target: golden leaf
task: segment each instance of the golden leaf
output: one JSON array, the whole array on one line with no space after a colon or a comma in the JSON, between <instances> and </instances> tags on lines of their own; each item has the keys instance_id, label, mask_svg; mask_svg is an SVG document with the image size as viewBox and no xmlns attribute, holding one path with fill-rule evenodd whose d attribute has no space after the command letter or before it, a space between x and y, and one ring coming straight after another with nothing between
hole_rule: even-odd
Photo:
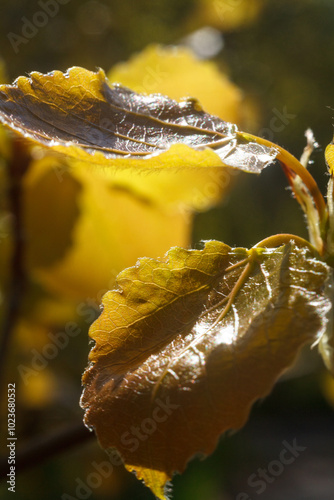
<instances>
[{"instance_id":1,"label":"golden leaf","mask_svg":"<svg viewBox=\"0 0 334 500\"><path fill-rule=\"evenodd\" d=\"M140 259L137 266L123 271L116 280L120 289L106 293L103 302L103 312L90 329L90 336L96 343L89 356L90 364L83 376L84 389L81 402L86 411L85 424L94 428L102 448L117 448L129 470L136 472L160 499L165 499L164 487L175 471L183 472L188 460L196 453L209 454L215 449L219 435L229 429L238 429L246 422L252 402L268 394L279 375L292 364L300 347L322 335L327 324L327 313L331 305L323 290L330 272L327 265L315 259L309 248L300 248L291 243L275 249L233 249L219 242L211 241L201 250L170 249L166 260Z\"/></svg>"}]
</instances>

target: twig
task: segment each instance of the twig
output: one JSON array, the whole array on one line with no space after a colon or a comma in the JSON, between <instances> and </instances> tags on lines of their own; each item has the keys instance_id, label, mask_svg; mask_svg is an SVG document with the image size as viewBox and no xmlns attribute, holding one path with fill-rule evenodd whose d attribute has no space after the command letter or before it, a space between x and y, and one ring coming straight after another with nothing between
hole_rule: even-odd
<instances>
[{"instance_id":1,"label":"twig","mask_svg":"<svg viewBox=\"0 0 334 500\"><path fill-rule=\"evenodd\" d=\"M314 150L314 149L319 148L319 144L316 141L313 132L309 127L305 132L304 136L305 135L307 142L300 159L300 163L306 168L307 168L310 161L310 158Z\"/></svg>"},{"instance_id":2,"label":"twig","mask_svg":"<svg viewBox=\"0 0 334 500\"><path fill-rule=\"evenodd\" d=\"M2 333L0 343L0 364L3 374L10 338L18 318L21 305L24 295L26 278L25 274L23 258L24 254L24 236L22 216L22 180L24 175L28 168L31 159L27 149L22 140L14 138L12 142L12 156L8 166L9 184L9 198L10 210L13 216L13 223L12 227L13 239L13 251L10 266L11 273L7 299L8 304L3 323Z\"/></svg>"},{"instance_id":3,"label":"twig","mask_svg":"<svg viewBox=\"0 0 334 500\"><path fill-rule=\"evenodd\" d=\"M94 438L95 434L87 429L81 422L68 425L60 430L58 430L49 435L35 436L28 442L20 448L16 449L15 468L16 473L24 471L41 463L53 457L78 445L88 441ZM7 477L8 471L8 464L7 457L0 457L0 478L3 479Z\"/></svg>"}]
</instances>

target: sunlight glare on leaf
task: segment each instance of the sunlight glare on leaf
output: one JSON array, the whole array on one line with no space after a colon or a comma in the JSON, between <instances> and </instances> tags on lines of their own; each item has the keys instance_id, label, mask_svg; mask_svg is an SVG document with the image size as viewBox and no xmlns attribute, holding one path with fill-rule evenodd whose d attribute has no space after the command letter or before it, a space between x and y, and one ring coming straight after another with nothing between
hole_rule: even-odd
<instances>
[{"instance_id":1,"label":"sunlight glare on leaf","mask_svg":"<svg viewBox=\"0 0 334 500\"><path fill-rule=\"evenodd\" d=\"M204 111L196 99L188 99L179 103L161 94L141 95L125 87L110 84L102 69L94 73L79 67L73 67L65 73L55 71L44 75L37 72L31 73L29 78L20 76L12 85L0 85L0 120L5 124L26 138L44 145L54 151L96 164L117 168L135 168L150 169L228 166L249 172L258 173L274 159L277 153L274 148L262 146L259 152L257 144L239 138L236 126Z\"/></svg>"},{"instance_id":2,"label":"sunlight glare on leaf","mask_svg":"<svg viewBox=\"0 0 334 500\"><path fill-rule=\"evenodd\" d=\"M129 61L116 64L108 73L109 81L119 83L140 93L160 93L178 101L187 97L193 97L198 100L205 111L227 121L238 124L242 115L242 92L236 85L231 82L226 74L219 70L216 64L210 61L199 61L190 50L182 47L166 47L158 45L149 45L140 53L131 57Z\"/></svg>"},{"instance_id":3,"label":"sunlight glare on leaf","mask_svg":"<svg viewBox=\"0 0 334 500\"><path fill-rule=\"evenodd\" d=\"M254 401L267 395L280 374L292 365L301 346L322 336L326 328L331 303L324 290L330 275L329 266L315 259L309 249L290 243L277 248L233 249L217 241L208 241L202 250L171 249L164 260L140 259L135 267L124 270L117 278L118 289L107 293L103 299L103 311L89 331L95 345L89 355L90 364L83 376L84 389L81 400L87 426L94 428L101 446L106 449L117 448L124 460L126 467L137 474L159 499L165 499L164 487L175 471L182 472L190 458L199 453L205 455L212 453L221 434L229 429L237 429L244 425ZM141 440L133 434L132 429L139 429L144 436ZM164 410L165 418L153 419Z\"/></svg>"}]
</instances>

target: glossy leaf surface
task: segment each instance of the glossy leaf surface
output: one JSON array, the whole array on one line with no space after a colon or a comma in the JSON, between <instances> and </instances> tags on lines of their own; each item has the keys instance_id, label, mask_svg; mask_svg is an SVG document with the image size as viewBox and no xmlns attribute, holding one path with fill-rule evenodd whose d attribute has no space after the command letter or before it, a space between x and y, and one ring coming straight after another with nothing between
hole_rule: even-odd
<instances>
[{"instance_id":1,"label":"glossy leaf surface","mask_svg":"<svg viewBox=\"0 0 334 500\"><path fill-rule=\"evenodd\" d=\"M275 249L233 249L219 242L209 241L202 250L170 249L165 260L141 259L135 267L123 271L118 278L119 290L108 292L103 299L103 313L91 327L90 336L96 341L89 358L91 362L83 377L85 387L81 403L86 410L85 421L88 426L93 427L103 448L108 449L115 447L121 454L128 469L134 471L160 499L165 498L165 485L175 471L183 471L188 460L196 453L207 454L212 452L220 435L227 430L239 428L246 422L253 401L268 394L279 375L292 364L300 347L305 343L316 339L324 333L330 302L323 291L330 272L327 265L315 259L308 249L289 244Z\"/></svg>"},{"instance_id":2,"label":"glossy leaf surface","mask_svg":"<svg viewBox=\"0 0 334 500\"><path fill-rule=\"evenodd\" d=\"M184 47L150 45L141 52L131 57L129 61L116 64L108 73L108 79L112 82L117 82L137 92L146 94L159 93L177 101L188 96L196 98L208 113L218 116L226 121L239 124L242 116L245 103L242 102L243 95L241 89L231 82L226 74L222 72L214 62L210 61L197 59L191 51Z\"/></svg>"},{"instance_id":3,"label":"glossy leaf surface","mask_svg":"<svg viewBox=\"0 0 334 500\"><path fill-rule=\"evenodd\" d=\"M119 85L110 85L102 69L94 73L79 67L73 67L65 73L57 71L44 75L36 72L31 73L29 78L20 76L12 85L0 85L0 120L26 137L60 152L93 162L110 166L110 159L115 167L159 168L230 166L242 170L258 173L276 157L276 149L237 139L237 127L203 111L196 99L188 99L180 103L159 94L141 95Z\"/></svg>"}]
</instances>

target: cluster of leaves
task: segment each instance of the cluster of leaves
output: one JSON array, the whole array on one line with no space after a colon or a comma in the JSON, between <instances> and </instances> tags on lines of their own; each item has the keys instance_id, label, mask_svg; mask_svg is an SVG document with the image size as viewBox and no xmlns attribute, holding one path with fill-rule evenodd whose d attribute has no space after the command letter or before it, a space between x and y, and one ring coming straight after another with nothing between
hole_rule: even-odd
<instances>
[{"instance_id":1,"label":"cluster of leaves","mask_svg":"<svg viewBox=\"0 0 334 500\"><path fill-rule=\"evenodd\" d=\"M0 263L1 294L4 298L0 305L0 319L3 330L13 302L18 306L12 327L10 348L3 356L7 379L16 381L18 410L17 429L22 441L26 437L32 444L41 437L47 420L48 433L66 431L67 425L80 425L80 411L77 406L80 390L80 377L87 355L87 328L98 312L101 298L106 291L115 286L115 278L122 269L135 264L139 256L159 257L174 245L189 247L194 211L202 211L217 203L234 180L225 169L188 167L169 164L167 169L141 168L110 168L110 162L102 167L40 147L36 142L24 141L1 126L0 131L1 162ZM179 99L188 93L198 96L207 108L213 109L218 102L215 96L225 95L227 100L217 106L217 114L226 115L234 122L238 122L241 114L241 93L213 63L197 60L190 51L151 46L132 60L111 70L117 81L136 80L142 84L152 83L152 72L161 69L164 78L158 82L163 92ZM11 192L14 185L20 188L20 210L18 214L12 203ZM110 488L116 482L126 488L125 478L120 471L108 481ZM28 162L20 180L13 176L15 170L20 171L22 157ZM66 333L67 324L77 324L77 334L74 339ZM19 266L15 253L15 246L20 246L21 262ZM65 480L58 488L70 488L70 480ZM14 220L21 219L19 233L15 228ZM77 463L78 476L85 461ZM98 137L99 130L92 133L92 142Z\"/></svg>"},{"instance_id":2,"label":"cluster of leaves","mask_svg":"<svg viewBox=\"0 0 334 500\"><path fill-rule=\"evenodd\" d=\"M33 144L42 146L55 154L68 157L75 177L91 186L91 210L96 212L96 225L105 210L108 221L112 218L105 198L99 199L94 188L96 170L103 167L106 177L115 175L114 196L129 188L140 173L159 172L163 179L156 185L155 200L170 208L180 204L188 210L204 208L212 202L201 188L208 172L217 177L227 168L257 173L276 159L281 163L296 197L307 217L311 243L292 235L277 235L267 238L251 249L232 248L222 242L208 241L201 250L172 249L161 259L141 258L136 265L120 273L117 279L118 289L105 293L102 313L89 330L95 344L89 356L90 364L83 376L84 389L81 400L87 426L94 429L103 449L118 449L127 468L137 474L159 499L165 499L167 483L175 471L182 472L190 458L197 453L207 454L212 452L221 433L244 425L253 402L269 392L279 375L292 364L301 346L308 342L318 342L326 364L334 373L333 339L329 317L332 306L330 295L333 257L334 211L332 176L329 184L327 206L310 174L301 163L281 148L264 140L239 131L236 126L204 111L196 99L187 99L180 102L159 94L139 94L119 84L110 85L102 69L94 73L80 68L72 68L65 74L58 71L45 75L33 72L29 78L19 77L13 85L0 86L0 120ZM74 206L70 212L67 206L80 191L80 183L71 181L62 188L65 203L63 216L70 226L77 215ZM168 193L164 184L170 171L177 172L183 183L192 178L194 183L181 201L177 188ZM136 186L142 197L152 186L145 176ZM37 174L46 184L47 160L42 158ZM105 253L111 252L114 246L112 241L105 240ZM331 145L327 151L327 160L331 168L333 152ZM42 251L44 258L52 260L52 248ZM192 197L194 185L201 196ZM85 259L77 262L79 274ZM93 165L94 173L86 169L87 165ZM153 239L160 240L156 231Z\"/></svg>"}]
</instances>

